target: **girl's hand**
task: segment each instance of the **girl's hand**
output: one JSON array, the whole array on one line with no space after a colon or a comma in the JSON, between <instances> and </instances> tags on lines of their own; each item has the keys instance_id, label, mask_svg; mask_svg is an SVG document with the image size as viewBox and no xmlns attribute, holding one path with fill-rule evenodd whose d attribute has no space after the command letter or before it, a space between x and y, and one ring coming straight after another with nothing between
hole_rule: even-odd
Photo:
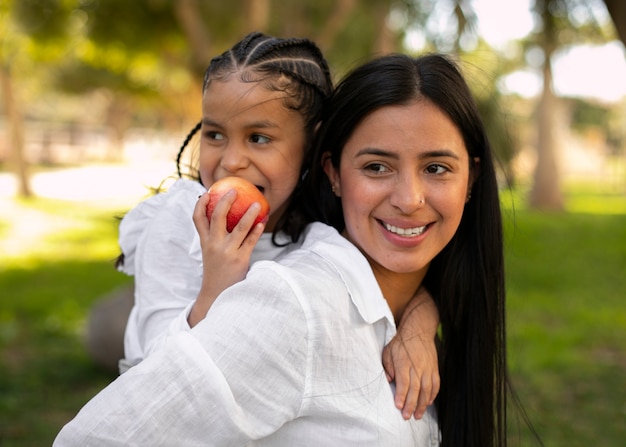
<instances>
[{"instance_id":1,"label":"girl's hand","mask_svg":"<svg viewBox=\"0 0 626 447\"><path fill-rule=\"evenodd\" d=\"M199 235L202 252L203 266L203 277L200 291L188 318L190 326L194 326L205 317L210 307L220 293L230 286L244 279L248 271L251 254L266 225L260 223L253 227L254 221L260 210L260 204L253 203L230 233L226 230L226 217L238 194L234 189L227 192L218 202L209 221L206 213L209 197L208 193L203 194L199 199L194 210L193 220Z\"/></svg>"},{"instance_id":2,"label":"girl's hand","mask_svg":"<svg viewBox=\"0 0 626 447\"><path fill-rule=\"evenodd\" d=\"M435 342L436 334L439 323L439 316L436 306L426 289L420 288L416 296L412 299L404 313L398 327L398 333L383 350L383 365L386 371L388 380L396 382L395 401L396 407L401 410L404 418L408 420L412 415L419 420L425 412L428 405L432 404L439 391L440 383L437 352Z\"/></svg>"}]
</instances>

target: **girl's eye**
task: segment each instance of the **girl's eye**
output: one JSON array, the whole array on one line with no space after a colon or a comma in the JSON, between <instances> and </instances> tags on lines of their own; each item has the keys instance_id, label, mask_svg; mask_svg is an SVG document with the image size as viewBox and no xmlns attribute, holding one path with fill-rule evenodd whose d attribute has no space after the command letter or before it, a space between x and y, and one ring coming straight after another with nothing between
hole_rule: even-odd
<instances>
[{"instance_id":1,"label":"girl's eye","mask_svg":"<svg viewBox=\"0 0 626 447\"><path fill-rule=\"evenodd\" d=\"M215 131L207 131L205 134L208 139L215 140L222 140L224 139L224 135L222 133Z\"/></svg>"},{"instance_id":2,"label":"girl's eye","mask_svg":"<svg viewBox=\"0 0 626 447\"><path fill-rule=\"evenodd\" d=\"M428 166L427 165L426 171L427 173L436 175L439 174L443 174L449 170L445 167L439 164L432 164Z\"/></svg>"},{"instance_id":3,"label":"girl's eye","mask_svg":"<svg viewBox=\"0 0 626 447\"><path fill-rule=\"evenodd\" d=\"M255 134L251 136L250 141L253 143L262 144L266 144L270 142L270 139L267 137L262 135L256 134Z\"/></svg>"},{"instance_id":4,"label":"girl's eye","mask_svg":"<svg viewBox=\"0 0 626 447\"><path fill-rule=\"evenodd\" d=\"M384 173L388 171L389 169L384 165L380 163L372 163L365 166L365 170L375 173Z\"/></svg>"}]
</instances>

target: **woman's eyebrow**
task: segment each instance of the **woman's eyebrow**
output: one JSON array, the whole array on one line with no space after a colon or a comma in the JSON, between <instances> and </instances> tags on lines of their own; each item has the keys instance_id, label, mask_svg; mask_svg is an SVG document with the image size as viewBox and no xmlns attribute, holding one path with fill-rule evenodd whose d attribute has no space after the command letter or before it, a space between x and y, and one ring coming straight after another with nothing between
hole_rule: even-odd
<instances>
[{"instance_id":1,"label":"woman's eyebrow","mask_svg":"<svg viewBox=\"0 0 626 447\"><path fill-rule=\"evenodd\" d=\"M435 150L426 152L420 155L420 158L424 159L425 158L433 158L448 157L453 158L457 160L460 158L457 153L451 150L443 149L439 149L441 150Z\"/></svg>"},{"instance_id":2,"label":"woman's eyebrow","mask_svg":"<svg viewBox=\"0 0 626 447\"><path fill-rule=\"evenodd\" d=\"M390 151L378 148L373 148L367 147L362 149L357 152L356 157L367 155L373 155L387 157L395 159L399 159L399 155L393 151ZM445 149L435 150L429 151L419 154L419 159L434 158L449 157L458 160L459 158L458 154L453 151Z\"/></svg>"},{"instance_id":3,"label":"woman's eyebrow","mask_svg":"<svg viewBox=\"0 0 626 447\"><path fill-rule=\"evenodd\" d=\"M400 157L395 152L377 148L366 147L366 148L361 149L356 153L356 157L367 155L371 155L387 157L397 159Z\"/></svg>"}]
</instances>

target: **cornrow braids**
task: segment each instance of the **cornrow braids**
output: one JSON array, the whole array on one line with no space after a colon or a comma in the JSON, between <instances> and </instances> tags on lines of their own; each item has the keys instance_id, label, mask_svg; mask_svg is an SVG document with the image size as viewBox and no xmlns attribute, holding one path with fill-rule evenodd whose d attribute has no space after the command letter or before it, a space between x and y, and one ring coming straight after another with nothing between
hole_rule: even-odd
<instances>
[{"instance_id":1,"label":"cornrow braids","mask_svg":"<svg viewBox=\"0 0 626 447\"><path fill-rule=\"evenodd\" d=\"M181 178L183 177L181 166L181 162L184 151L185 151L194 135L200 130L202 122L200 120L192 129L188 134L185 139L181 147L180 148L176 158L176 166L178 177Z\"/></svg>"},{"instance_id":2,"label":"cornrow braids","mask_svg":"<svg viewBox=\"0 0 626 447\"><path fill-rule=\"evenodd\" d=\"M313 87L322 98L328 97L332 90L332 82L329 66L322 53L315 43L305 38L293 38L285 39L273 37L258 32L254 32L249 34L231 49L212 59L204 77L203 90L204 92L212 79L223 79L234 73L240 73L240 79L244 82L253 82L265 80L281 90L288 89L293 94L296 104L294 108L303 112L306 119L318 115L310 112L311 107L307 107L311 95L307 95L302 92L302 86ZM295 82L295 85L285 87L278 83L283 75Z\"/></svg>"}]
</instances>

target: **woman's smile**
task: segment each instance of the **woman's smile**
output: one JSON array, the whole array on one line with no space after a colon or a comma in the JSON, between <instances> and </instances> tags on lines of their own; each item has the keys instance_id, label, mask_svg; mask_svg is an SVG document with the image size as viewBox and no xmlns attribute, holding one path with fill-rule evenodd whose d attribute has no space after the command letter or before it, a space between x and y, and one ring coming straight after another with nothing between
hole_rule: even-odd
<instances>
[{"instance_id":1,"label":"woman's smile","mask_svg":"<svg viewBox=\"0 0 626 447\"><path fill-rule=\"evenodd\" d=\"M392 225L385 222L381 221L386 230L394 234L405 237L414 237L420 235L425 231L427 227L426 225L422 226L410 227L404 227Z\"/></svg>"}]
</instances>

